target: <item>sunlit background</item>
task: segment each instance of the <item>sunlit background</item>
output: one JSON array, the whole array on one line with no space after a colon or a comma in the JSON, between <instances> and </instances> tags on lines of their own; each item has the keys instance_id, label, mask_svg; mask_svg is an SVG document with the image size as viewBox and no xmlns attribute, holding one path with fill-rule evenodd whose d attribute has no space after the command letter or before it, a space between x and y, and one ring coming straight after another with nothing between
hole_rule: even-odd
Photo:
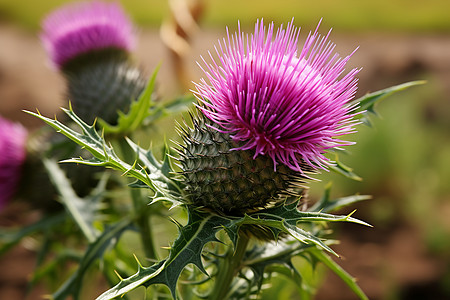
<instances>
[{"instance_id":1,"label":"sunlit background","mask_svg":"<svg viewBox=\"0 0 450 300\"><path fill-rule=\"evenodd\" d=\"M122 0L122 4L139 26L139 42L134 58L149 74L159 63L162 67L158 77L159 91L163 99L188 91L201 75L195 62L211 50L218 39L226 35L225 26L234 32L239 21L243 29L250 31L257 17L277 24L289 22L293 17L295 25L303 28L303 39L310 30L314 30L321 19L320 31L325 35L332 26L331 40L336 43L338 52L345 56L359 46L351 61L351 67L361 67L359 95L412 80L427 80L426 85L416 86L387 99L378 106L379 117L372 116L373 128L361 126L359 132L351 137L358 144L348 148L349 154L340 159L364 180L360 182L351 181L335 174L320 175L321 182L313 184L309 196L312 202L319 197L323 187L332 181L332 196L339 197L357 193L373 195L373 199L357 205L355 216L372 224L375 228L363 228L353 224L339 225L336 236L343 241L335 248L342 256L339 263L358 279L359 284L371 299L450 299L450 16L450 0L384 0L372 1L350 0L319 0L311 1L289 0L214 0L208 1ZM58 107L67 105L68 99L64 99L64 82L48 63L38 37L40 21L45 14L67 1L47 0L0 0L0 115L18 121L31 128L43 125L37 119L22 114L21 109L38 110L45 115L59 114ZM0 258L0 299L12 299L25 285L27 277L32 271L35 257L22 247ZM319 268L312 279L321 283L316 299L356 299L339 279ZM263 295L263 299L295 299L295 289L291 283L279 283L279 289ZM157 134L173 136L173 121L167 121ZM182 3L190 4L192 19L182 17Z\"/></svg>"}]
</instances>

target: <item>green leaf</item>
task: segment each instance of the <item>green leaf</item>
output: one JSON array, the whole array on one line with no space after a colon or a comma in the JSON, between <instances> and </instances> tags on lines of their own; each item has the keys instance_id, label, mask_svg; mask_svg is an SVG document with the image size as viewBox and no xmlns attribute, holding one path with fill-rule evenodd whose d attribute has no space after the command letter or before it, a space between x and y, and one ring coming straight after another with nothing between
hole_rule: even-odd
<instances>
[{"instance_id":1,"label":"green leaf","mask_svg":"<svg viewBox=\"0 0 450 300\"><path fill-rule=\"evenodd\" d=\"M365 125L372 126L368 115L371 113L376 115L377 114L375 109L377 104L382 100L387 97L393 94L411 87L418 85L425 84L427 81L413 81L391 87L381 90L375 92L369 93L349 103L351 106L359 104L358 109L354 112L361 112L354 117L360 119Z\"/></svg>"},{"instance_id":2,"label":"green leaf","mask_svg":"<svg viewBox=\"0 0 450 300\"><path fill-rule=\"evenodd\" d=\"M188 210L189 214L189 219L187 225L179 229L179 235L170 249L169 257L165 260L159 262L150 267L144 267L139 264L138 272L127 279L123 279L115 286L98 297L97 300L101 300L112 299L122 295L142 285L147 287L153 284L164 284L168 287L173 297L176 298L176 285L181 272L189 264L193 264L199 268L202 272L206 273L201 258L202 248L209 242L218 241L215 235L221 229L221 225L228 220L221 217L213 215L205 215L194 211Z\"/></svg>"},{"instance_id":3,"label":"green leaf","mask_svg":"<svg viewBox=\"0 0 450 300\"><path fill-rule=\"evenodd\" d=\"M38 232L44 232L51 228L59 226L66 220L66 213L61 213L56 215L51 216L47 216L36 222L30 225L23 227L19 229L10 229L0 228L0 256L1 256L18 243L25 237Z\"/></svg>"},{"instance_id":4,"label":"green leaf","mask_svg":"<svg viewBox=\"0 0 450 300\"><path fill-rule=\"evenodd\" d=\"M336 210L350 205L354 203L366 200L372 199L371 195L356 195L344 197L336 199L330 199L331 183L325 187L324 194L321 199L310 208L307 210L314 212L331 212Z\"/></svg>"},{"instance_id":5,"label":"green leaf","mask_svg":"<svg viewBox=\"0 0 450 300\"><path fill-rule=\"evenodd\" d=\"M144 168L136 168L135 164L130 165L119 158L112 147L108 146L106 142L96 131L94 125L89 126L76 115L71 108L62 110L81 128L82 132L80 133L72 129L56 120L50 119L39 114L27 111L27 113L36 116L61 133L90 152L94 158L87 159L81 158L77 158L65 160L62 162L71 162L94 166L101 166L114 169L120 171L125 175L135 178L142 182L150 188L156 193L155 197L161 197L169 199L173 196L170 193L166 182L157 180L155 176L150 176Z\"/></svg>"},{"instance_id":6,"label":"green leaf","mask_svg":"<svg viewBox=\"0 0 450 300\"><path fill-rule=\"evenodd\" d=\"M260 217L263 216L266 218L270 217L275 218L281 218L291 225L295 225L300 222L349 222L372 227L367 223L358 219L354 218L349 215L336 215L319 212L309 212L299 211L297 208L299 202L293 202L293 203L272 208L267 209L253 214L251 215Z\"/></svg>"},{"instance_id":7,"label":"green leaf","mask_svg":"<svg viewBox=\"0 0 450 300\"><path fill-rule=\"evenodd\" d=\"M80 252L74 249L66 248L61 248L55 252L55 249L49 249L55 242L55 240L47 239L41 248L38 254L42 258L40 262L36 264L36 267L30 279L28 287L28 291L31 291L33 286L37 284L38 282L43 280L48 281L60 282L61 271L60 273L61 266L74 265L74 263L78 264L80 262L82 255ZM49 253L51 256L51 260L43 260Z\"/></svg>"},{"instance_id":8,"label":"green leaf","mask_svg":"<svg viewBox=\"0 0 450 300\"><path fill-rule=\"evenodd\" d=\"M301 276L297 269L293 265L291 260L295 256L301 255L310 248L315 246L309 244L299 243L295 238L285 238L276 242L269 242L263 245L255 247L247 252L242 263L252 269L255 277L254 280L260 289L264 278L264 273L279 273L286 276L295 282L297 287L302 294L309 290L309 287L305 286Z\"/></svg>"},{"instance_id":9,"label":"green leaf","mask_svg":"<svg viewBox=\"0 0 450 300\"><path fill-rule=\"evenodd\" d=\"M194 103L196 98L192 93L185 95L176 98L171 101L170 101L163 103L163 106L164 110L168 112L173 114L174 113L183 112L187 110Z\"/></svg>"},{"instance_id":10,"label":"green leaf","mask_svg":"<svg viewBox=\"0 0 450 300\"><path fill-rule=\"evenodd\" d=\"M143 125L147 126L152 123L164 117L185 111L191 106L195 99L195 97L191 94L179 97L176 98L170 101L157 102L153 100L156 78L159 69L159 65L153 73L146 87L137 100L131 102L129 112L126 114L118 110L118 120L117 125L112 125L99 118L98 117L98 122L106 134L118 134L125 135L134 131Z\"/></svg>"},{"instance_id":11,"label":"green leaf","mask_svg":"<svg viewBox=\"0 0 450 300\"><path fill-rule=\"evenodd\" d=\"M353 172L353 169L347 166L340 161L338 156L336 153L334 161L336 163L331 165L330 164L329 169L348 178L357 181L362 181L362 178Z\"/></svg>"},{"instance_id":12,"label":"green leaf","mask_svg":"<svg viewBox=\"0 0 450 300\"><path fill-rule=\"evenodd\" d=\"M305 212L297 210L298 200L292 203L262 210L246 215L243 217L232 221L227 225L223 225L225 230L234 244L236 244L239 228L244 225L253 225L269 229L273 232L275 238L282 232L286 233L301 242L307 244L312 244L338 256L334 251L319 238L312 233L296 226L298 223L325 222L350 222L368 226L372 226L365 222L354 218L349 215L335 215L318 212Z\"/></svg>"},{"instance_id":13,"label":"green leaf","mask_svg":"<svg viewBox=\"0 0 450 300\"><path fill-rule=\"evenodd\" d=\"M314 289L310 285L306 284L301 275L291 262L284 264L273 264L266 267L266 273L271 273L271 274L275 273L283 275L290 279L294 282L298 292L300 299L304 300L313 299Z\"/></svg>"},{"instance_id":14,"label":"green leaf","mask_svg":"<svg viewBox=\"0 0 450 300\"><path fill-rule=\"evenodd\" d=\"M105 133L120 134L124 135L134 131L141 126L144 121L151 113L151 107L156 104L152 101L152 96L154 89L156 78L159 68L158 66L155 70L146 87L137 100L131 102L129 112L126 114L118 110L118 120L117 125L111 125L99 118L98 121L99 125L103 128Z\"/></svg>"},{"instance_id":15,"label":"green leaf","mask_svg":"<svg viewBox=\"0 0 450 300\"><path fill-rule=\"evenodd\" d=\"M86 272L96 259L102 258L106 250L117 242L124 231L131 229L132 220L125 219L115 224L108 227L98 236L96 240L89 245L83 257L80 262L78 269L75 272L51 297L56 300L61 299L66 299L69 295L73 295L75 300L82 287L82 280Z\"/></svg>"},{"instance_id":16,"label":"green leaf","mask_svg":"<svg viewBox=\"0 0 450 300\"><path fill-rule=\"evenodd\" d=\"M296 226L301 222L350 222L368 226L370 225L360 220L351 217L351 214L343 216L327 214L319 212L302 212L297 209L298 202L294 202L294 203L267 209L248 215L237 221L233 222L232 226L239 227L243 225L255 225L275 229L281 232L285 232L299 241L306 244L313 244L337 256L339 255L327 245L319 238L310 232ZM236 231L234 230L230 230L226 228L228 234ZM229 236L233 241L233 235Z\"/></svg>"},{"instance_id":17,"label":"green leaf","mask_svg":"<svg viewBox=\"0 0 450 300\"><path fill-rule=\"evenodd\" d=\"M224 229L236 247L240 228L245 225L268 228L275 233L284 232L288 234L304 245L301 249L306 249L306 247L317 246L337 255L321 238L296 226L301 222L351 222L365 225L369 225L348 215L344 216L338 216L317 212L302 212L297 209L298 201L287 205L266 209L241 217L225 217L197 212L188 207L188 224L183 227L177 223L179 227L179 235L170 249L169 257L165 260L159 262L150 267L139 266L137 273L126 279L122 279L116 286L102 294L98 299L101 300L112 299L130 291L139 286L147 287L154 284L164 284L168 287L173 297L176 297L176 287L178 279L183 269L189 264L193 264L206 274L201 258L202 250L207 243L213 241L220 242L216 237L216 233Z\"/></svg>"},{"instance_id":18,"label":"green leaf","mask_svg":"<svg viewBox=\"0 0 450 300\"><path fill-rule=\"evenodd\" d=\"M190 108L195 100L195 97L191 94L183 96L174 99L170 101L158 102L153 108L149 117L145 121L146 124L154 122L164 117L186 111Z\"/></svg>"},{"instance_id":19,"label":"green leaf","mask_svg":"<svg viewBox=\"0 0 450 300\"><path fill-rule=\"evenodd\" d=\"M92 225L95 220L96 213L99 207L100 194L104 191L100 191L95 195L83 199L78 197L72 187L70 182L54 160L44 158L43 163L48 172L50 178L60 195L61 202L62 202L66 209L83 233L89 242L93 242L99 233Z\"/></svg>"},{"instance_id":20,"label":"green leaf","mask_svg":"<svg viewBox=\"0 0 450 300\"><path fill-rule=\"evenodd\" d=\"M171 192L171 196L164 195L165 197L154 198L153 201L154 202L161 200L165 200L171 202L173 207L183 204L180 197L182 193L181 189L176 182L170 179L169 177L172 170L168 161L168 153L164 152L164 159L163 163L159 162L154 156L152 150L146 150L142 148L130 140L131 139L126 138L126 140L130 146L136 154L137 160L143 168L147 172L149 177L153 182L158 183L164 183L164 188Z\"/></svg>"},{"instance_id":21,"label":"green leaf","mask_svg":"<svg viewBox=\"0 0 450 300\"><path fill-rule=\"evenodd\" d=\"M306 285L303 281L301 275L294 266L291 261L294 256L301 256L305 258L311 255L314 260L323 263L340 277L360 299L368 299L356 283L355 279L345 271L322 250L312 245L297 244L294 239L285 239L274 243L269 243L261 247L256 247L247 254L243 262L243 264L251 268L258 279L262 281L264 273L277 273L285 275L296 283L302 298L307 297L311 297L311 287Z\"/></svg>"},{"instance_id":22,"label":"green leaf","mask_svg":"<svg viewBox=\"0 0 450 300\"><path fill-rule=\"evenodd\" d=\"M367 300L369 299L357 284L355 279L343 269L325 253L319 249L315 249L310 251L313 256L324 264L329 268L344 281L351 290L362 300Z\"/></svg>"}]
</instances>

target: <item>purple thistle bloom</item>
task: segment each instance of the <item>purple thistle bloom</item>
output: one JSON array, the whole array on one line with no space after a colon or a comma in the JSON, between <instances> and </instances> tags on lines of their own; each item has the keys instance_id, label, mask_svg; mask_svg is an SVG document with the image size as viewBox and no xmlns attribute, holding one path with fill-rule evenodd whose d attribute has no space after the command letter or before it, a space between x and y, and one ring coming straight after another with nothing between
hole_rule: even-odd
<instances>
[{"instance_id":1,"label":"purple thistle bloom","mask_svg":"<svg viewBox=\"0 0 450 300\"><path fill-rule=\"evenodd\" d=\"M87 52L109 48L117 48L127 51L131 51L135 44L134 28L128 17L117 3L106 3L98 1L91 2L76 3L65 6L53 12L43 20L41 39L45 48L48 53L53 64L59 68L72 59Z\"/></svg>"},{"instance_id":2,"label":"purple thistle bloom","mask_svg":"<svg viewBox=\"0 0 450 300\"><path fill-rule=\"evenodd\" d=\"M207 118L219 125L222 132L229 133L232 139L240 145L233 150L255 150L254 159L259 155L266 155L273 160L275 168L279 162L296 171L302 172L301 163L305 162L314 169L325 169L331 162L323 155L327 149L354 144L336 137L355 132L354 108L347 103L354 97L357 87L357 80L355 76L359 70L354 69L344 75L344 67L353 53L343 59L333 53L335 45L328 41L329 32L324 38L316 31L308 36L302 50L298 53L297 47L299 31L290 21L286 28L280 27L275 34L273 22L266 28L261 20L256 22L254 35L243 34L239 28L237 33L230 35L227 30L228 39L223 39L215 49L220 63L216 62L210 53L213 63L209 64L202 58L207 68L202 68L209 82L202 78L196 86L196 95L201 103L199 107Z\"/></svg>"},{"instance_id":3,"label":"purple thistle bloom","mask_svg":"<svg viewBox=\"0 0 450 300\"><path fill-rule=\"evenodd\" d=\"M26 146L27 130L22 125L14 123L0 117L0 211L12 197L17 189L21 176L22 166L26 157Z\"/></svg>"}]
</instances>

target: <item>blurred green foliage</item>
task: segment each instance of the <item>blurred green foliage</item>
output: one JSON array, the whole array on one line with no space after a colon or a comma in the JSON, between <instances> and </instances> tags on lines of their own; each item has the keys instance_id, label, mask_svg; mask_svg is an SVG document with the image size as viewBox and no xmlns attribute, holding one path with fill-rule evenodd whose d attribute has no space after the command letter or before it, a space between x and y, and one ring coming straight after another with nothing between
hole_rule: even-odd
<instances>
[{"instance_id":1,"label":"blurred green foliage","mask_svg":"<svg viewBox=\"0 0 450 300\"><path fill-rule=\"evenodd\" d=\"M205 5L204 24L210 26L235 25L239 19L243 25L253 24L255 19L262 17L268 19L283 22L295 17L296 21L303 24L316 24L321 17L338 30L344 30L359 31L363 30L408 31L443 31L450 30L450 19L448 15L450 8L450 1L444 0L413 1L401 0L385 0L371 1L343 0L339 1L331 0L304 1L298 0L281 0L277 1L269 0L204 0ZM47 13L61 4L75 1L59 0L44 0L40 1L28 0L0 0L0 18L12 20L32 30L39 28L39 21ZM135 21L141 25L150 26L158 26L168 14L168 0L120 0L121 4L129 11Z\"/></svg>"},{"instance_id":2,"label":"blurred green foliage","mask_svg":"<svg viewBox=\"0 0 450 300\"><path fill-rule=\"evenodd\" d=\"M54 9L66 3L82 2L83 1L53 0L44 0L40 1L28 0L19 0L15 1L9 0L0 0L0 20L5 19L19 24L31 30L39 30L40 22L43 17ZM136 23L143 25L159 25L164 17L168 14L168 1L162 0L121 0L120 3L131 16Z\"/></svg>"},{"instance_id":3,"label":"blurred green foliage","mask_svg":"<svg viewBox=\"0 0 450 300\"><path fill-rule=\"evenodd\" d=\"M339 196L357 193L373 195L375 199L362 204L364 219L379 229L388 228L397 222L416 225L423 233L429 249L443 255L450 251L448 214L450 210L450 143L450 136L448 135L450 107L447 101L442 101L445 97L444 91L440 91L434 79L430 78L427 84L399 93L383 102L377 110L380 117L372 117L373 128L360 125L357 133L350 139L358 142L355 146L348 147L349 155L341 155L340 159L347 165L353 168L354 172L363 178L362 182L352 181L333 173L326 173L318 176L322 181L313 184L311 190L312 197L321 197L314 191L321 191L323 186L329 182L333 182L332 192ZM355 214L361 218L361 213Z\"/></svg>"},{"instance_id":4,"label":"blurred green foliage","mask_svg":"<svg viewBox=\"0 0 450 300\"><path fill-rule=\"evenodd\" d=\"M347 147L348 155L340 155L340 160L352 168L355 173L363 178L361 182L349 180L333 172L325 172L317 177L322 181L311 184L310 196L313 200L319 198L325 185L332 181L332 198L356 193L372 195L373 199L356 205L357 210L355 216L364 220L373 225L376 231L371 233L383 237L391 236L399 228L410 230L411 234L419 236L418 245L411 244L410 247L422 248L446 269L436 280L436 287L422 291L428 294L435 293L448 296L450 292L447 288L450 276L450 224L449 220L450 210L450 139L449 131L450 125L450 104L446 93L433 75L422 77L428 80L427 84L396 94L382 102L377 109L379 117L372 117L373 128L360 125L357 132L350 139L358 143L353 146ZM386 285L386 293L382 299L410 299L397 295L406 287L396 280L389 280L387 275L382 276L390 283ZM346 227L342 234L352 235L351 230L358 229ZM361 239L361 232L354 232L355 239Z\"/></svg>"}]
</instances>

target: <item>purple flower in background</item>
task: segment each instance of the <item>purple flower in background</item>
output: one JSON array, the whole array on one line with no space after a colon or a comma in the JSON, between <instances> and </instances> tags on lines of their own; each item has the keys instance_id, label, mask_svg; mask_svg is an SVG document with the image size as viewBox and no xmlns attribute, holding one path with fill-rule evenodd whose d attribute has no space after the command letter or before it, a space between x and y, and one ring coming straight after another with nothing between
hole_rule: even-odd
<instances>
[{"instance_id":1,"label":"purple flower in background","mask_svg":"<svg viewBox=\"0 0 450 300\"><path fill-rule=\"evenodd\" d=\"M94 1L66 5L52 12L42 23L41 39L50 59L67 80L67 97L73 105L74 112L86 122L93 122L97 117L113 125L118 122L118 111L127 112L131 102L138 97L144 88L147 81L144 75L131 58L131 51L135 44L135 30L134 26L119 4Z\"/></svg>"},{"instance_id":2,"label":"purple flower in background","mask_svg":"<svg viewBox=\"0 0 450 300\"><path fill-rule=\"evenodd\" d=\"M43 21L41 38L45 48L49 55L52 62L59 68L78 55L95 50L110 48L116 48L129 51L134 47L135 43L134 27L129 19L120 6L116 3L108 3L98 1L84 2L67 5L53 12Z\"/></svg>"},{"instance_id":3,"label":"purple flower in background","mask_svg":"<svg viewBox=\"0 0 450 300\"><path fill-rule=\"evenodd\" d=\"M0 209L2 209L11 198L17 189L21 176L22 166L26 157L26 146L27 130L22 126L20 124L14 123L0 117Z\"/></svg>"},{"instance_id":4,"label":"purple flower in background","mask_svg":"<svg viewBox=\"0 0 450 300\"><path fill-rule=\"evenodd\" d=\"M314 169L324 169L331 162L323 155L327 149L354 144L337 138L355 131L353 127L357 122L354 118L354 108L348 104L354 96L357 89L356 68L344 74L344 68L351 55L342 59L334 51L335 45L328 41L328 36L322 37L316 31L308 36L301 52L297 48L299 31L290 21L286 28L280 27L275 34L273 22L266 28L261 20L255 24L255 32L249 36L240 31L221 41L216 49L219 58L216 62L210 53L213 63L209 64L203 59L206 66L203 70L209 83L204 78L196 86L197 90L195 94L201 103L200 108L207 118L218 124L222 132L229 133L232 139L240 145L235 150L255 150L254 157L265 155L272 159L275 166L281 163L296 171L303 172L300 165L305 162Z\"/></svg>"}]
</instances>

